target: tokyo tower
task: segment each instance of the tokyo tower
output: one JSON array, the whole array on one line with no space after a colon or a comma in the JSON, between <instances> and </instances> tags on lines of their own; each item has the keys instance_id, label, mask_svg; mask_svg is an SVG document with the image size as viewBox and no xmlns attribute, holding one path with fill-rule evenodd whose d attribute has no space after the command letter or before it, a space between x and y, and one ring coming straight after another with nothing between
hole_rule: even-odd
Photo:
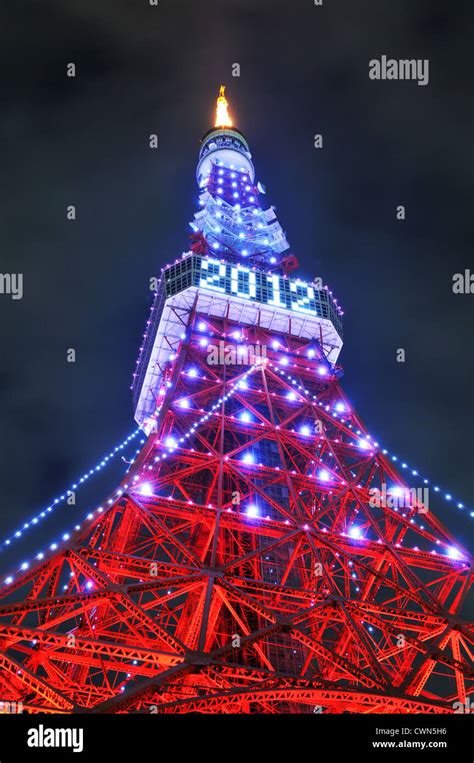
<instances>
[{"instance_id":1,"label":"tokyo tower","mask_svg":"<svg viewBox=\"0 0 474 763\"><path fill-rule=\"evenodd\" d=\"M0 595L0 698L22 704L28 712L67 713L452 713L467 703L472 682L472 628L461 618L472 576L472 559L432 513L422 479L412 487L397 470L397 462L371 436L341 389L342 310L329 288L318 280L305 282L293 274L298 265L272 207L263 205L265 187L257 181L247 139L231 122L225 92L220 88L215 126L203 136L198 162L199 208L193 218L190 250L161 270L133 383L135 418L147 439L116 490L60 543L2 580Z\"/></svg>"}]
</instances>

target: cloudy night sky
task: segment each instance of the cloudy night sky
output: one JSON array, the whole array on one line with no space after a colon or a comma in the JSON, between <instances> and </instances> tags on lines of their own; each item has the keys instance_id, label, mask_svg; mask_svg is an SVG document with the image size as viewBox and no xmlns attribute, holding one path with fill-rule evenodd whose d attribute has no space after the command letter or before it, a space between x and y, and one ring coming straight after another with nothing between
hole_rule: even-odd
<instances>
[{"instance_id":1,"label":"cloudy night sky","mask_svg":"<svg viewBox=\"0 0 474 763\"><path fill-rule=\"evenodd\" d=\"M472 467L473 295L452 293L453 275L472 266L472 131L470 27L474 18L471 3L424 0L325 0L322 8L307 0L159 0L156 8L146 0L45 0L23 4L8 0L1 11L2 100L0 114L2 154L0 271L23 274L23 299L0 293L0 440L1 540L38 512L134 429L130 383L150 306L149 279L188 248L189 224L198 205L195 173L200 137L211 127L219 84L226 84L232 117L249 141L259 181L263 181L304 277L322 276L345 309L344 346L340 359L345 369L344 388L371 433L392 452L466 504L464 512L433 496L432 508L465 546L473 542L474 472ZM78 495L76 507L63 507L0 559L2 572L84 517L119 480L126 466L119 460ZM414 81L370 81L369 60L382 57L429 59L429 84L423 88ZM148 148L151 133L159 135L159 150ZM406 221L396 220L396 206L406 206ZM66 220L66 207L76 206L77 220ZM67 363L67 349L76 349L77 363ZM65 76L69 62L76 64L76 78ZM313 148L316 133L323 135L323 149ZM406 351L406 363L395 360L399 347ZM240 63L240 77L232 77L232 64Z\"/></svg>"}]
</instances>

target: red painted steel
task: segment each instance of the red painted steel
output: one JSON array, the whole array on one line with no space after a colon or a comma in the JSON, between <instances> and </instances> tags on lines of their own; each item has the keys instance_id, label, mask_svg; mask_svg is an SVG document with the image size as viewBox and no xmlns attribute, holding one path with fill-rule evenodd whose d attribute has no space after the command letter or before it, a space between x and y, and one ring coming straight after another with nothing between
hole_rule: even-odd
<instances>
[{"instance_id":1,"label":"red painted steel","mask_svg":"<svg viewBox=\"0 0 474 763\"><path fill-rule=\"evenodd\" d=\"M472 683L472 629L459 617L472 577L471 560L463 554L449 556L456 542L434 516L415 500L405 507L377 506L371 489L405 484L386 455L363 438L367 431L340 388L338 373L319 374L322 357L307 358L307 344L290 336L274 335L256 327L244 329L241 343L265 347L267 356L252 369L243 387L235 386L250 366L208 364L210 354L197 327L203 316L194 315L189 340L184 340L172 369L156 427L122 484L123 494L57 551L0 593L0 697L22 703L29 712L68 712L249 713L352 712L375 713L452 713L454 702L465 703ZM238 344L231 335L237 327L224 319L205 319L210 343ZM169 452L170 436L178 446Z\"/></svg>"}]
</instances>

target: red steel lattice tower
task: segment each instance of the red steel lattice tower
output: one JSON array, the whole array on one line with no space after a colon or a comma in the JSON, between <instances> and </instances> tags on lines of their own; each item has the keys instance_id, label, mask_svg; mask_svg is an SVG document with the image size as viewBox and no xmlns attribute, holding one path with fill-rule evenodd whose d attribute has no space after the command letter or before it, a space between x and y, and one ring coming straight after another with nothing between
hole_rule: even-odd
<instances>
[{"instance_id":1,"label":"red steel lattice tower","mask_svg":"<svg viewBox=\"0 0 474 763\"><path fill-rule=\"evenodd\" d=\"M386 452L372 439L341 389L338 357L342 344L342 311L329 290L317 281L307 283L289 274L297 265L273 210L259 205L265 187L257 183L247 141L230 122L224 90L220 91L215 128L203 137L199 160L200 209L194 217L190 251L162 270L133 384L136 420L147 434L147 441L118 488L61 547L41 558L2 588L0 602L0 697L23 704L30 712L287 713L314 712L450 713L467 702L472 679L472 631L460 616L472 576L472 560L428 509L426 498L403 481Z\"/></svg>"}]
</instances>

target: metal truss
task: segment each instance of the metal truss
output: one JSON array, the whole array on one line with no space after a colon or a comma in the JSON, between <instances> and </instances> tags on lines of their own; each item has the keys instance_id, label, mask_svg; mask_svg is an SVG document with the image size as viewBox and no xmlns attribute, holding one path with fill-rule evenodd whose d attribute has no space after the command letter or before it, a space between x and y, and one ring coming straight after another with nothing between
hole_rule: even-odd
<instances>
[{"instance_id":1,"label":"metal truss","mask_svg":"<svg viewBox=\"0 0 474 763\"><path fill-rule=\"evenodd\" d=\"M156 426L107 509L93 514L88 526L0 592L0 697L23 703L28 712L287 713L315 712L406 713L448 713L456 702L465 703L472 685L472 631L460 615L472 579L472 560L430 511L416 500L402 507L376 504L373 489L407 484L372 440L340 387L340 369L331 369L316 342L274 333L256 326L243 329L224 317L202 316L192 312L188 329L166 371L159 399ZM236 346L236 362L210 365L209 346L224 342ZM239 385L249 367L238 363L242 343L267 350Z\"/></svg>"}]
</instances>

